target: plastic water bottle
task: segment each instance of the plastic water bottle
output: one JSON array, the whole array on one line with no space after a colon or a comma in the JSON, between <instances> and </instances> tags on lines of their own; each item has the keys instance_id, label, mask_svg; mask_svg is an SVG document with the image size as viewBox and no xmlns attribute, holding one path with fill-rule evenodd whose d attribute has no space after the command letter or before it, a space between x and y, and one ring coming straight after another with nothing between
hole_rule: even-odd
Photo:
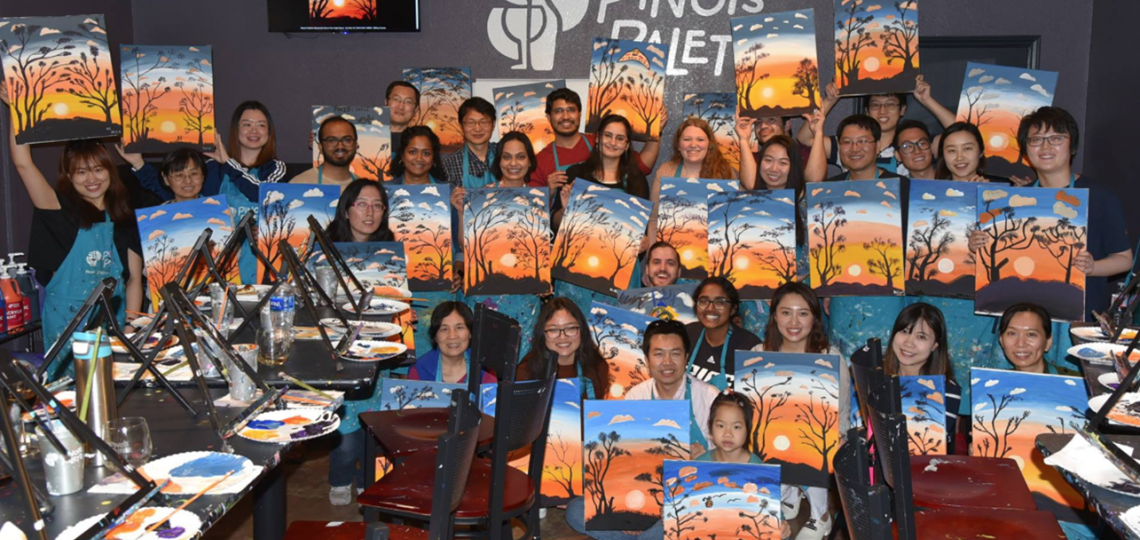
<instances>
[{"instance_id":1,"label":"plastic water bottle","mask_svg":"<svg viewBox=\"0 0 1140 540\"><path fill-rule=\"evenodd\" d=\"M293 287L288 281L284 281L276 290L270 300L270 323L273 329L282 329L291 332L293 328L295 313L295 296Z\"/></svg>"}]
</instances>

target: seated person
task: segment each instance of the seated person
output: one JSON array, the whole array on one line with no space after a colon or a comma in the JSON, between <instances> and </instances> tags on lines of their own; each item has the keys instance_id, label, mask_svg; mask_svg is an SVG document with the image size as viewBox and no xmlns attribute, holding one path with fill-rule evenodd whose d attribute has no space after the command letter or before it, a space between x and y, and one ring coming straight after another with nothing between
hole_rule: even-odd
<instances>
[{"instance_id":1,"label":"seated person","mask_svg":"<svg viewBox=\"0 0 1140 540\"><path fill-rule=\"evenodd\" d=\"M583 396L587 399L606 399L610 384L610 368L595 343L585 316L574 302L564 297L555 297L544 304L537 318L531 343L531 350L521 361L516 371L516 381L535 380L544 375L536 371L536 365L551 352L557 354L557 378L562 379L577 379Z\"/></svg>"},{"instance_id":2,"label":"seated person","mask_svg":"<svg viewBox=\"0 0 1140 540\"><path fill-rule=\"evenodd\" d=\"M890 345L884 358L884 372L888 375L908 376L931 375L941 375L945 377L945 397L947 453L953 453L956 433L961 390L954 378L951 366L946 325L942 312L932 305L920 302L908 306L901 311L895 321L889 341Z\"/></svg>"},{"instance_id":3,"label":"seated person","mask_svg":"<svg viewBox=\"0 0 1140 540\"><path fill-rule=\"evenodd\" d=\"M710 383L719 390L728 389L732 383L735 364L734 350L750 350L762 343L759 337L735 323L734 319L740 311L740 297L735 287L728 279L721 277L708 277L699 284L693 293L698 321L686 325L689 341L693 346L688 358L688 370L698 379Z\"/></svg>"},{"instance_id":4,"label":"seated person","mask_svg":"<svg viewBox=\"0 0 1140 540\"><path fill-rule=\"evenodd\" d=\"M320 145L322 164L306 171L293 178L289 183L302 184L327 184L339 186L343 188L358 177L351 171L351 165L357 154L359 147L356 125L337 114L322 121L318 129L316 143Z\"/></svg>"},{"instance_id":5,"label":"seated person","mask_svg":"<svg viewBox=\"0 0 1140 540\"><path fill-rule=\"evenodd\" d=\"M474 315L466 305L460 302L448 301L438 305L432 313L429 333L433 347L432 350L420 356L408 373L408 379L453 383L465 383L467 380ZM490 373L482 371L482 383L495 383L498 379Z\"/></svg>"},{"instance_id":6,"label":"seated person","mask_svg":"<svg viewBox=\"0 0 1140 540\"><path fill-rule=\"evenodd\" d=\"M1075 375L1071 370L1060 370L1052 364L1046 361L1045 356L1053 346L1052 320L1048 311L1042 306L1032 303L1019 303L1010 307L1003 313L999 322L999 342L1006 359L1016 370L1021 372Z\"/></svg>"},{"instance_id":7,"label":"seated person","mask_svg":"<svg viewBox=\"0 0 1140 540\"><path fill-rule=\"evenodd\" d=\"M332 242L375 242L394 241L394 236L389 227L387 191L378 183L370 180L358 179L343 188L336 210L335 216L326 228L326 232Z\"/></svg>"}]
</instances>

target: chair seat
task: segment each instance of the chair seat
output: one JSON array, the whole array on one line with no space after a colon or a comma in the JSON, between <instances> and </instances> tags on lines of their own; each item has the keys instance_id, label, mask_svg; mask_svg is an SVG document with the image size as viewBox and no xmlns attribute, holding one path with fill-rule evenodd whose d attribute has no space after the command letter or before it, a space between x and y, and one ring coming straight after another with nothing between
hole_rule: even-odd
<instances>
[{"instance_id":1,"label":"chair seat","mask_svg":"<svg viewBox=\"0 0 1140 540\"><path fill-rule=\"evenodd\" d=\"M1017 463L1011 459L948 455L926 455L910 457L914 502L916 507L929 508L967 508L1017 510L1037 510L1036 504Z\"/></svg>"},{"instance_id":2,"label":"chair seat","mask_svg":"<svg viewBox=\"0 0 1140 540\"><path fill-rule=\"evenodd\" d=\"M398 464L394 469L359 495L357 501L360 505L376 508L384 513L409 517L427 519L431 514L433 493L433 481L436 464L436 453L432 451L422 451L414 454ZM456 512L456 520L475 520L489 516L489 501L491 470L491 460L476 457L473 463L464 494ZM535 500L535 487L528 475L508 464L505 475L503 512L508 515L515 515L531 507Z\"/></svg>"},{"instance_id":3,"label":"chair seat","mask_svg":"<svg viewBox=\"0 0 1140 540\"><path fill-rule=\"evenodd\" d=\"M940 508L923 510L915 512L915 524L918 540L944 540L948 538L984 538L988 540L1062 540L1066 538L1054 515L1044 511L999 510L968 508Z\"/></svg>"},{"instance_id":4,"label":"chair seat","mask_svg":"<svg viewBox=\"0 0 1140 540\"><path fill-rule=\"evenodd\" d=\"M366 524L362 522L329 522L307 521L294 521L289 527L285 534L283 540L364 540L366 533ZM429 538L428 531L421 529L402 525L386 524L389 530L389 540L425 540Z\"/></svg>"},{"instance_id":5,"label":"chair seat","mask_svg":"<svg viewBox=\"0 0 1140 540\"><path fill-rule=\"evenodd\" d=\"M438 442L438 437L447 431L449 411L445 408L426 408L422 409L408 409L397 411L376 411L359 414L360 421L378 441L386 456L393 459L421 451L436 449ZM494 429L494 418L484 414L479 429L479 447L487 445L493 439Z\"/></svg>"}]
</instances>

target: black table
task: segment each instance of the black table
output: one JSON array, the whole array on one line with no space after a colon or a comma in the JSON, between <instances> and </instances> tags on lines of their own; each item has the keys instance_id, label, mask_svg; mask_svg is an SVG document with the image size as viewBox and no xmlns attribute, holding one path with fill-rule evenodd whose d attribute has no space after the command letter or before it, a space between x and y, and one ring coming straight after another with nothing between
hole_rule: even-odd
<instances>
[{"instance_id":1,"label":"black table","mask_svg":"<svg viewBox=\"0 0 1140 540\"><path fill-rule=\"evenodd\" d=\"M1106 393L1110 393L1113 391L1099 382L1098 378L1107 373L1116 373L1115 365L1108 362L1096 362L1083 359L1080 359L1080 365L1089 390L1091 398Z\"/></svg>"},{"instance_id":2,"label":"black table","mask_svg":"<svg viewBox=\"0 0 1140 540\"><path fill-rule=\"evenodd\" d=\"M1129 496L1088 483L1078 476L1061 468L1057 468L1066 481L1085 498L1089 506L1122 538L1130 540L1140 540L1140 535L1134 533L1124 525L1120 518L1122 514L1131 508L1140 504L1140 497ZM1036 437L1036 447L1047 457L1063 449L1076 434L1041 434ZM1140 449L1140 436L1120 435L1106 435L1107 440Z\"/></svg>"}]
</instances>

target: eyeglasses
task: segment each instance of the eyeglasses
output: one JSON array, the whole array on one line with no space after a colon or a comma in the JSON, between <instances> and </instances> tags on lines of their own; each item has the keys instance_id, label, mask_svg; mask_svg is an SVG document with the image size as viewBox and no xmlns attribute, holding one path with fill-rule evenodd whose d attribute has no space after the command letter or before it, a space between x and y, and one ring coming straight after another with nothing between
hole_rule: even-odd
<instances>
[{"instance_id":1,"label":"eyeglasses","mask_svg":"<svg viewBox=\"0 0 1140 540\"><path fill-rule=\"evenodd\" d=\"M922 140L904 142L899 145L899 149L904 153L913 153L920 150L925 151L931 147L931 142L926 139L920 139Z\"/></svg>"},{"instance_id":2,"label":"eyeglasses","mask_svg":"<svg viewBox=\"0 0 1140 540\"><path fill-rule=\"evenodd\" d=\"M377 213L382 213L386 208L384 204L380 202L356 201L350 206L360 212L364 212L371 209Z\"/></svg>"},{"instance_id":3,"label":"eyeglasses","mask_svg":"<svg viewBox=\"0 0 1140 540\"><path fill-rule=\"evenodd\" d=\"M621 144L626 144L629 140L627 136L613 133L609 132L604 132L602 136L603 136L603 140L611 140L615 142Z\"/></svg>"},{"instance_id":4,"label":"eyeglasses","mask_svg":"<svg viewBox=\"0 0 1140 540\"><path fill-rule=\"evenodd\" d=\"M868 106L868 110L874 111L878 110L893 111L900 109L900 104L897 102L887 102L885 103L870 103Z\"/></svg>"},{"instance_id":5,"label":"eyeglasses","mask_svg":"<svg viewBox=\"0 0 1140 540\"><path fill-rule=\"evenodd\" d=\"M322 144L329 146L333 146L342 145L349 146L356 142L356 138L351 136L346 136L338 138L334 137L326 137L321 140Z\"/></svg>"},{"instance_id":6,"label":"eyeglasses","mask_svg":"<svg viewBox=\"0 0 1140 540\"><path fill-rule=\"evenodd\" d=\"M466 120L462 123L465 128L472 128L481 127L485 128L490 127L493 123L493 121L488 119L483 119L481 120Z\"/></svg>"},{"instance_id":7,"label":"eyeglasses","mask_svg":"<svg viewBox=\"0 0 1140 540\"><path fill-rule=\"evenodd\" d=\"M697 298L697 306L703 309L707 308L711 305L717 310L723 310L731 303L728 299L723 297L719 297L714 299L710 299L706 297Z\"/></svg>"},{"instance_id":8,"label":"eyeglasses","mask_svg":"<svg viewBox=\"0 0 1140 540\"><path fill-rule=\"evenodd\" d=\"M190 172L175 173L168 176L168 180L175 183L193 183L202 181L204 175L200 170L196 169L194 171Z\"/></svg>"},{"instance_id":9,"label":"eyeglasses","mask_svg":"<svg viewBox=\"0 0 1140 540\"><path fill-rule=\"evenodd\" d=\"M840 141L840 146L845 148L856 147L863 147L868 146L876 142L874 140L861 138L856 140L845 139Z\"/></svg>"},{"instance_id":10,"label":"eyeglasses","mask_svg":"<svg viewBox=\"0 0 1140 540\"><path fill-rule=\"evenodd\" d=\"M551 110L551 115L570 114L577 114L580 110L576 107L564 107L560 108L556 108Z\"/></svg>"},{"instance_id":11,"label":"eyeglasses","mask_svg":"<svg viewBox=\"0 0 1140 540\"><path fill-rule=\"evenodd\" d=\"M572 337L577 337L580 331L580 326L566 326L568 327L556 328L548 328L544 330L545 336L550 339L555 339L561 336Z\"/></svg>"},{"instance_id":12,"label":"eyeglasses","mask_svg":"<svg viewBox=\"0 0 1140 540\"><path fill-rule=\"evenodd\" d=\"M398 98L394 97L392 98L388 98L387 103L390 105L397 104L401 104L409 106L416 106L416 101L411 98Z\"/></svg>"},{"instance_id":13,"label":"eyeglasses","mask_svg":"<svg viewBox=\"0 0 1140 540\"><path fill-rule=\"evenodd\" d=\"M1041 147L1047 140L1050 146L1058 147L1070 136L1066 134L1055 134L1048 136L1036 136L1028 137L1026 140L1027 145L1031 147Z\"/></svg>"}]
</instances>

